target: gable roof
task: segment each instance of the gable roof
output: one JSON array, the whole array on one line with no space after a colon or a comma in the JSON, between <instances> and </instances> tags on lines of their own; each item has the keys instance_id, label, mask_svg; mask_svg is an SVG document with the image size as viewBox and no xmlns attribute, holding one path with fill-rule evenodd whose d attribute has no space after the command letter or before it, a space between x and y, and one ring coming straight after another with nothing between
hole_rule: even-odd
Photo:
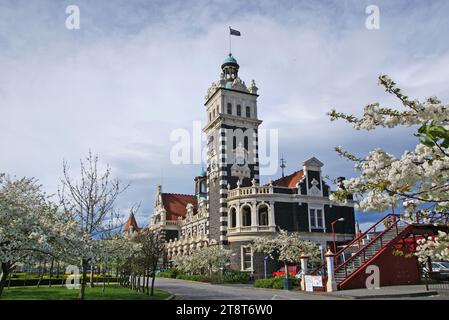
<instances>
[{"instance_id":1,"label":"gable roof","mask_svg":"<svg viewBox=\"0 0 449 320\"><path fill-rule=\"evenodd\" d=\"M197 198L193 195L179 194L167 193L161 193L163 205L166 211L166 220L178 220L178 216L184 218L187 212L186 206L190 203L196 208L197 204Z\"/></svg>"},{"instance_id":2,"label":"gable roof","mask_svg":"<svg viewBox=\"0 0 449 320\"><path fill-rule=\"evenodd\" d=\"M124 232L128 232L130 229L132 227L134 231L140 231L141 228L139 228L136 220L133 213L131 213L123 229Z\"/></svg>"},{"instance_id":3,"label":"gable roof","mask_svg":"<svg viewBox=\"0 0 449 320\"><path fill-rule=\"evenodd\" d=\"M273 187L274 186L291 188L295 188L297 184L302 178L304 174L303 170L299 170L289 175L276 180L272 182Z\"/></svg>"}]
</instances>

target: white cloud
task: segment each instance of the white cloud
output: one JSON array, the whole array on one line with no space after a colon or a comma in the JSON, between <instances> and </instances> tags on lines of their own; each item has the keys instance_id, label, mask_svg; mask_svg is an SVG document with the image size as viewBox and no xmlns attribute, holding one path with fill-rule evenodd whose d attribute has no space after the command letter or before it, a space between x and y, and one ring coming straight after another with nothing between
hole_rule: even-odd
<instances>
[{"instance_id":1,"label":"white cloud","mask_svg":"<svg viewBox=\"0 0 449 320\"><path fill-rule=\"evenodd\" d=\"M227 25L233 25L242 32L242 37L233 39L233 51L241 66L241 77L248 82L254 78L260 88L259 115L264 122L262 128L279 128L280 150L288 159L288 171L296 170L302 161L313 154L324 161L326 173L332 175L352 175L352 165L336 156L332 148L338 144L362 154L383 142L391 152L402 153L402 149L414 143L409 130L398 130L393 137L389 131L357 134L344 124L329 122L325 113L333 106L342 111L360 113L362 105L380 100L388 104L396 103L375 83L379 73L388 73L411 95L420 98L436 94L447 101L448 44L442 29L447 25L445 13L449 6L446 2L436 2L427 9L407 7L406 2L381 4L381 31L369 31L364 28L364 3L347 1L336 4L325 1L313 6L306 2L291 2L282 7L268 1L260 3L220 2L178 2L174 3L137 1L133 3L121 1L113 3L79 1L81 12L81 29L77 31L64 30L64 3L35 2L31 5L8 3L0 4L0 58L1 170L16 175L36 176L52 192L56 191L63 157L75 166L79 158L85 156L90 148L104 161L110 163L121 178L133 184L119 204L124 208L142 200L142 217L150 213L156 184L163 180L165 191L193 193L193 175L199 172L200 166L174 166L169 164L170 132L178 128L192 129L192 121L204 119L203 97L209 84L218 78L220 64L226 53L228 44Z\"/></svg>"}]
</instances>

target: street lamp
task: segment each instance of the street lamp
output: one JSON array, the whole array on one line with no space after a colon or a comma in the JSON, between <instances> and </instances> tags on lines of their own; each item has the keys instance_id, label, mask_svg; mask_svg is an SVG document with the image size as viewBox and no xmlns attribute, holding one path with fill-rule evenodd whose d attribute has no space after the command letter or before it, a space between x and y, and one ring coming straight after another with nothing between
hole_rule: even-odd
<instances>
[{"instance_id":1,"label":"street lamp","mask_svg":"<svg viewBox=\"0 0 449 320\"><path fill-rule=\"evenodd\" d=\"M267 264L268 256L264 256L264 279L268 278L267 277Z\"/></svg>"},{"instance_id":2,"label":"street lamp","mask_svg":"<svg viewBox=\"0 0 449 320\"><path fill-rule=\"evenodd\" d=\"M333 243L334 249L334 253L335 255L337 251L336 250L336 244L334 228L335 223L340 222L342 222L346 219L342 218L338 218L340 219L337 219L332 222L331 221L332 231Z\"/></svg>"}]
</instances>

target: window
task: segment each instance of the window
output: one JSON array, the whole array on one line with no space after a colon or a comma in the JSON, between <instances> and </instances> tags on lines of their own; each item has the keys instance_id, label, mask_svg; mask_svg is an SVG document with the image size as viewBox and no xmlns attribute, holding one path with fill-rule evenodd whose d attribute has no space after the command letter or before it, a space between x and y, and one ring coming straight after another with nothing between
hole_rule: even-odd
<instances>
[{"instance_id":1,"label":"window","mask_svg":"<svg viewBox=\"0 0 449 320\"><path fill-rule=\"evenodd\" d=\"M246 117L250 118L251 116L251 110L249 106L247 106L246 109Z\"/></svg>"},{"instance_id":2,"label":"window","mask_svg":"<svg viewBox=\"0 0 449 320\"><path fill-rule=\"evenodd\" d=\"M259 205L258 213L259 225L262 226L267 226L268 224L268 209L267 205L261 205L260 207Z\"/></svg>"},{"instance_id":3,"label":"window","mask_svg":"<svg viewBox=\"0 0 449 320\"><path fill-rule=\"evenodd\" d=\"M231 208L230 213L228 226L231 228L235 228L236 226L236 210L233 206L233 208Z\"/></svg>"},{"instance_id":4,"label":"window","mask_svg":"<svg viewBox=\"0 0 449 320\"><path fill-rule=\"evenodd\" d=\"M241 116L241 105L237 105L237 116Z\"/></svg>"},{"instance_id":5,"label":"window","mask_svg":"<svg viewBox=\"0 0 449 320\"><path fill-rule=\"evenodd\" d=\"M242 226L251 226L251 208L247 205L242 208Z\"/></svg>"},{"instance_id":6,"label":"window","mask_svg":"<svg viewBox=\"0 0 449 320\"><path fill-rule=\"evenodd\" d=\"M253 258L252 251L251 247L243 246L241 247L241 251L242 271L253 271Z\"/></svg>"},{"instance_id":7,"label":"window","mask_svg":"<svg viewBox=\"0 0 449 320\"><path fill-rule=\"evenodd\" d=\"M207 189L206 182L205 180L203 181L201 181L200 186L200 193L207 193Z\"/></svg>"},{"instance_id":8,"label":"window","mask_svg":"<svg viewBox=\"0 0 449 320\"><path fill-rule=\"evenodd\" d=\"M322 229L324 228L323 217L323 210L321 209L316 208L312 208L309 210L310 228L317 229Z\"/></svg>"},{"instance_id":9,"label":"window","mask_svg":"<svg viewBox=\"0 0 449 320\"><path fill-rule=\"evenodd\" d=\"M213 111L213 116L215 119L216 113L215 108Z\"/></svg>"},{"instance_id":10,"label":"window","mask_svg":"<svg viewBox=\"0 0 449 320\"><path fill-rule=\"evenodd\" d=\"M233 104L229 103L227 105L227 112L228 114L232 114L232 105Z\"/></svg>"},{"instance_id":11,"label":"window","mask_svg":"<svg viewBox=\"0 0 449 320\"><path fill-rule=\"evenodd\" d=\"M209 113L209 121L213 120L212 119L212 115L213 114Z\"/></svg>"},{"instance_id":12,"label":"window","mask_svg":"<svg viewBox=\"0 0 449 320\"><path fill-rule=\"evenodd\" d=\"M244 146L245 150L249 151L247 150L249 150L248 147L248 138L246 135L244 138Z\"/></svg>"}]
</instances>

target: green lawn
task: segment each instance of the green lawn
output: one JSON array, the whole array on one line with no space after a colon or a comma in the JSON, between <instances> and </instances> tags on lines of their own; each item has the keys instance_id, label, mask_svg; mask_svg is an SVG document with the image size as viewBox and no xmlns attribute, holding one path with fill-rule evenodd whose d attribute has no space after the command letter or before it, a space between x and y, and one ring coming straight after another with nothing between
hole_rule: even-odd
<instances>
[{"instance_id":1,"label":"green lawn","mask_svg":"<svg viewBox=\"0 0 449 320\"><path fill-rule=\"evenodd\" d=\"M50 287L46 286L41 286L40 288L34 287L17 287L5 288L0 300L74 300L77 298L79 290L75 289L72 290L68 289L64 286L54 286ZM93 288L86 287L86 300L161 300L171 296L168 292L161 290L155 288L153 297L149 296L145 294L136 292L132 290L115 285L106 286L105 293L102 292L102 286L100 285Z\"/></svg>"}]
</instances>

